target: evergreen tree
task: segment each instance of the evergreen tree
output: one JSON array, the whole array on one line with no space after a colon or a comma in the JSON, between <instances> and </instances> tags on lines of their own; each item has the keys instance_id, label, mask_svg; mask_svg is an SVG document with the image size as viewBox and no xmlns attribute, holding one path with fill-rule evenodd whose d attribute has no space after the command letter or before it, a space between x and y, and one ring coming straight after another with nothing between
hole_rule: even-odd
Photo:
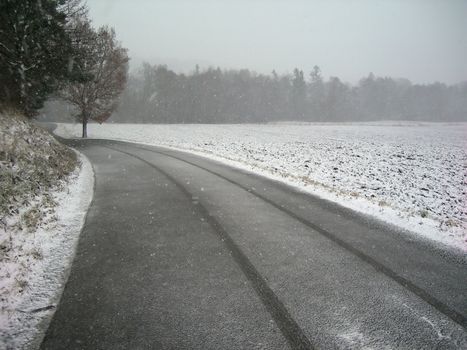
<instances>
[{"instance_id":1,"label":"evergreen tree","mask_svg":"<svg viewBox=\"0 0 467 350\"><path fill-rule=\"evenodd\" d=\"M309 111L311 115L311 120L316 121L323 121L324 115L324 107L325 95L324 84L321 73L321 69L315 65L310 75L311 81L309 85L308 90Z\"/></svg>"},{"instance_id":2,"label":"evergreen tree","mask_svg":"<svg viewBox=\"0 0 467 350\"><path fill-rule=\"evenodd\" d=\"M302 71L297 68L294 69L292 84L292 96L291 100L292 104L292 109L294 113L294 117L300 120L304 120L306 111L306 83L304 79L304 75Z\"/></svg>"},{"instance_id":3,"label":"evergreen tree","mask_svg":"<svg viewBox=\"0 0 467 350\"><path fill-rule=\"evenodd\" d=\"M73 67L72 56L73 52L70 38L66 30L67 14L63 9L67 1L49 0L1 0L0 5L0 107L16 109L28 116L33 116L39 108L41 108L48 95L57 89L61 81L68 78L69 74Z\"/></svg>"}]
</instances>

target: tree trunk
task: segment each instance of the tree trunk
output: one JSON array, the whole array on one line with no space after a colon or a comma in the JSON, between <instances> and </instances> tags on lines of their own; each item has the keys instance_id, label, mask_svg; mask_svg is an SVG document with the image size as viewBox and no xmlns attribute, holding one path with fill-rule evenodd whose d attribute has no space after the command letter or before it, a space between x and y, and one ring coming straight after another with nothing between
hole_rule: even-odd
<instances>
[{"instance_id":1,"label":"tree trunk","mask_svg":"<svg viewBox=\"0 0 467 350\"><path fill-rule=\"evenodd\" d=\"M88 123L87 117L88 116L84 115L83 116L82 122L83 120L82 127L82 138L87 138L87 121Z\"/></svg>"}]
</instances>

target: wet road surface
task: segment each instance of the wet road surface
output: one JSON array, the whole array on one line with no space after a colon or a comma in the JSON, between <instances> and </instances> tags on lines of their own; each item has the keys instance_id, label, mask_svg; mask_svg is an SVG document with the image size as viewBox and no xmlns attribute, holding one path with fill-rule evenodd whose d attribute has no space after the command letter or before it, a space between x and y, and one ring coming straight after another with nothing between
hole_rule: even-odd
<instances>
[{"instance_id":1,"label":"wet road surface","mask_svg":"<svg viewBox=\"0 0 467 350\"><path fill-rule=\"evenodd\" d=\"M316 349L352 348L453 349L467 347L467 258L463 254L442 249L392 227L334 204L297 191L285 185L192 154L160 148L106 140L69 140L69 144L85 154L93 165L96 179L94 195L63 296L42 344L41 349Z\"/></svg>"}]
</instances>

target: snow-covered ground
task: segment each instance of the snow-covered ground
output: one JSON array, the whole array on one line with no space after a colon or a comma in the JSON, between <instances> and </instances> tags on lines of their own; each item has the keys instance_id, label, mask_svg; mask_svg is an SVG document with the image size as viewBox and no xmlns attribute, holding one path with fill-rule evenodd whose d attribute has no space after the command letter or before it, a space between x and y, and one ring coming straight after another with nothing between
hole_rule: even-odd
<instances>
[{"instance_id":1,"label":"snow-covered ground","mask_svg":"<svg viewBox=\"0 0 467 350\"><path fill-rule=\"evenodd\" d=\"M0 311L0 349L22 349L37 348L63 288L72 259L76 245L93 192L93 174L91 165L85 157L57 142L49 133L33 124L28 119L13 113L0 115Z\"/></svg>"},{"instance_id":2,"label":"snow-covered ground","mask_svg":"<svg viewBox=\"0 0 467 350\"><path fill-rule=\"evenodd\" d=\"M467 252L467 210L466 206L467 176L467 124L443 124L399 122L328 124L286 123L259 125L155 125L119 124L89 125L89 137L132 141L181 149L200 154L280 180L348 207L377 217L421 235ZM75 137L80 135L81 125L59 124L56 132L63 137Z\"/></svg>"},{"instance_id":3,"label":"snow-covered ground","mask_svg":"<svg viewBox=\"0 0 467 350\"><path fill-rule=\"evenodd\" d=\"M54 311L64 285L87 210L93 195L93 173L91 164L84 156L78 155L82 166L71 175L67 186L49 192L53 201L57 204L44 209L47 213L40 226L32 231L13 229L14 223L22 220L21 216L28 208L22 208L18 215L9 218L9 231L0 229L0 241L9 240L10 244L9 254L15 254L14 258L2 261L0 272L0 349L11 349L36 348ZM41 198L37 198L30 204L41 203Z\"/></svg>"}]
</instances>

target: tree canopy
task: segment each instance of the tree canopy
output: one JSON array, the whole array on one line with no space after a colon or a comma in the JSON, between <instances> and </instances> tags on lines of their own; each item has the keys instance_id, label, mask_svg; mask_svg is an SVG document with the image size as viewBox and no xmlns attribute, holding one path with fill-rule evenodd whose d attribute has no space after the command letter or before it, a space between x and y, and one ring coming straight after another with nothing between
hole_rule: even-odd
<instances>
[{"instance_id":1,"label":"tree canopy","mask_svg":"<svg viewBox=\"0 0 467 350\"><path fill-rule=\"evenodd\" d=\"M80 110L80 116L85 116L84 120L92 119L104 121L115 107L117 98L124 86L126 79L128 57L126 51L116 41L114 29L104 27L95 31L87 15L87 7L79 0L1 0L0 5L0 109L14 109L29 117L34 116L51 94L61 91L63 96Z\"/></svg>"},{"instance_id":2,"label":"tree canopy","mask_svg":"<svg viewBox=\"0 0 467 350\"><path fill-rule=\"evenodd\" d=\"M39 109L49 94L58 88L58 84L67 77L68 73L71 69L70 62L73 52L70 37L65 29L67 22L67 14L60 8L66 1L2 0L0 4L0 104L5 107L11 107L19 110L29 116Z\"/></svg>"}]
</instances>

